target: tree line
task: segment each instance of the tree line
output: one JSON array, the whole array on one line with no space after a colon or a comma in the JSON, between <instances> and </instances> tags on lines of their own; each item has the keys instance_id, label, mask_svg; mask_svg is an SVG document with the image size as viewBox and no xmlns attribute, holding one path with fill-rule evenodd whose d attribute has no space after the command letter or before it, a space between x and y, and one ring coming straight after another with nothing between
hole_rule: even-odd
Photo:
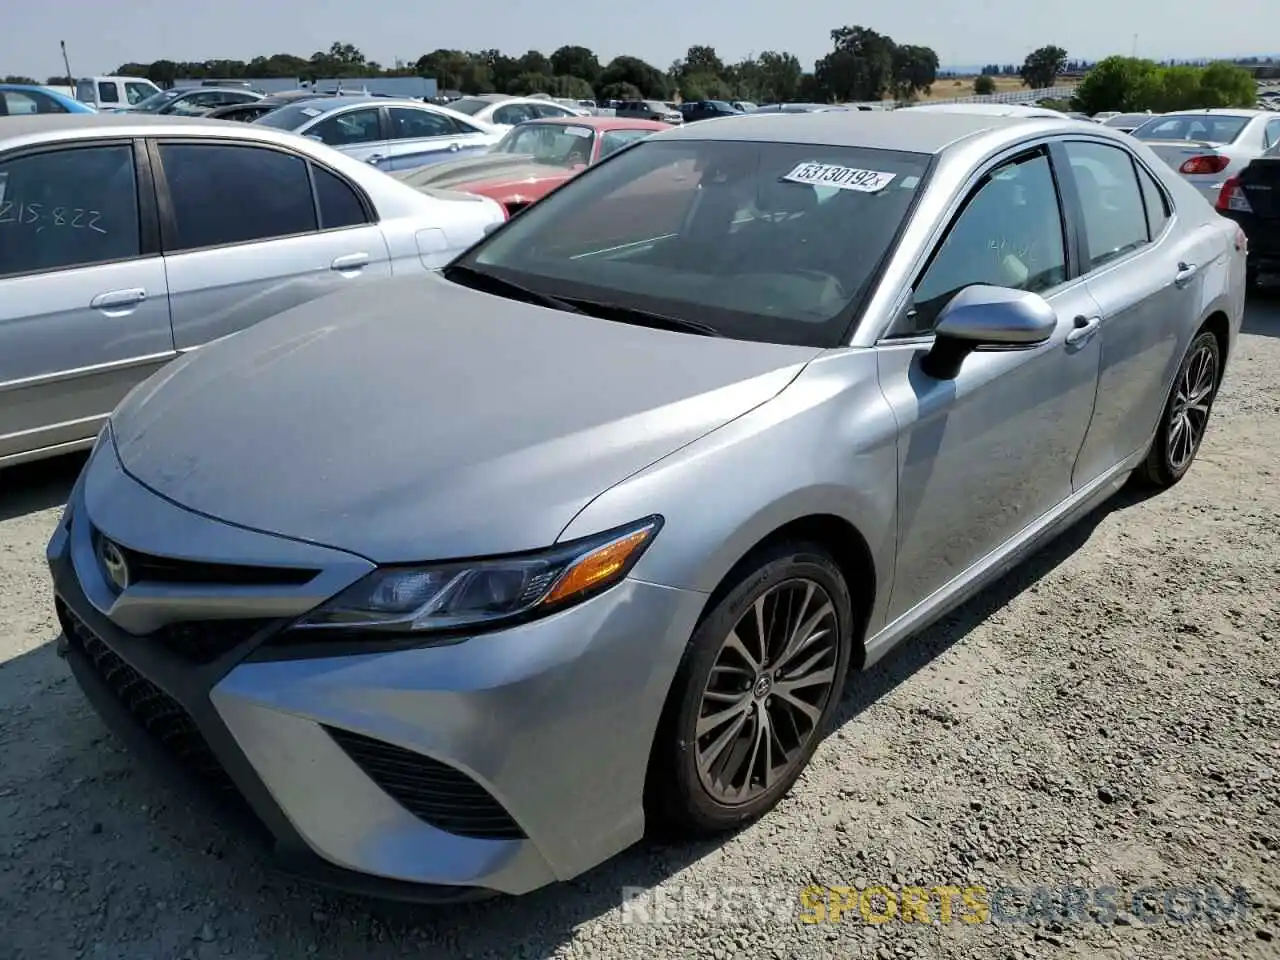
<instances>
[{"instance_id":1,"label":"tree line","mask_svg":"<svg viewBox=\"0 0 1280 960\"><path fill-rule=\"evenodd\" d=\"M695 45L665 70L625 54L603 63L590 48L567 44L546 55L533 49L518 57L494 49L472 52L440 48L413 61L386 66L368 59L355 45L337 43L306 58L283 53L248 60L158 61L120 65L117 74L143 76L164 87L180 80L293 78L302 81L335 78L418 76L436 79L439 90L475 93L547 94L576 99L609 100L638 98L747 100L756 102L912 100L927 92L940 77L937 53L929 47L898 43L889 36L857 25L831 30L832 49L807 71L792 53L769 51L735 62L724 61L712 46ZM1060 76L1086 74L1068 107L1090 113L1107 110L1160 112L1198 107L1249 106L1256 101L1255 75L1261 77L1274 66L1268 59L1251 58L1234 63L1163 62L1118 56L1093 63L1069 59L1066 49L1048 44L1029 53L1021 66L989 64L974 81L974 94L993 94L997 77L1017 76L1025 88L1051 88ZM46 79L49 85L71 85L69 78L57 76ZM35 83L30 77L7 76L5 82Z\"/></svg>"},{"instance_id":2,"label":"tree line","mask_svg":"<svg viewBox=\"0 0 1280 960\"><path fill-rule=\"evenodd\" d=\"M939 76L937 52L926 46L899 43L889 36L855 24L830 30L831 50L808 69L792 53L771 50L732 63L722 59L711 45L693 45L682 58L663 69L636 56L622 55L603 63L590 48L565 44L548 55L533 49L516 57L494 49L471 51L440 48L409 62L386 65L368 59L354 44L336 43L307 57L281 53L245 61L221 59L192 62L167 60L119 65L118 74L143 76L164 87L178 80L295 78L305 82L323 78L421 76L435 79L439 89L471 94L495 92L517 94L545 93L560 97L601 100L637 98L750 100L755 102L912 100L929 90Z\"/></svg>"}]
</instances>

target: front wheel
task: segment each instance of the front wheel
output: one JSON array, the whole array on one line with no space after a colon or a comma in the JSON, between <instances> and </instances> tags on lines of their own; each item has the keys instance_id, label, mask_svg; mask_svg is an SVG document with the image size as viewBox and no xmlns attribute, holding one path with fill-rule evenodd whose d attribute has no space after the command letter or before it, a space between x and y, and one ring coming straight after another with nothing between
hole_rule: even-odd
<instances>
[{"instance_id":1,"label":"front wheel","mask_svg":"<svg viewBox=\"0 0 1280 960\"><path fill-rule=\"evenodd\" d=\"M849 664L853 630L853 613L849 590L838 567L826 552L813 544L784 544L767 550L744 564L741 575L695 630L676 675L655 739L646 788L646 810L653 825L684 834L713 834L735 828L769 811L789 790L808 763L836 711Z\"/></svg>"},{"instance_id":2,"label":"front wheel","mask_svg":"<svg viewBox=\"0 0 1280 960\"><path fill-rule=\"evenodd\" d=\"M1212 406L1218 388L1221 365L1220 349L1216 336L1208 331L1201 331L1194 339L1179 369L1152 446L1140 470L1141 478L1151 485L1161 488L1172 486L1186 474L1195 458L1206 432Z\"/></svg>"}]
</instances>

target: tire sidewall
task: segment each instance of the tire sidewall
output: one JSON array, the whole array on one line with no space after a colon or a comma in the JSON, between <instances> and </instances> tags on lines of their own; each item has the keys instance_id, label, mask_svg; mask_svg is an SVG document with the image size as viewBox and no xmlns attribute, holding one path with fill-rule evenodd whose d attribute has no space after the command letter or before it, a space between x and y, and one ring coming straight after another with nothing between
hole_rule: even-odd
<instances>
[{"instance_id":1,"label":"tire sidewall","mask_svg":"<svg viewBox=\"0 0 1280 960\"><path fill-rule=\"evenodd\" d=\"M828 730L840 703L850 660L854 619L849 589L834 561L821 549L806 545L778 551L759 558L752 570L722 598L695 630L673 687L674 707L666 744L657 744L657 749L673 751L671 772L682 815L704 830L728 829L758 817L773 807L791 788ZM782 582L797 578L811 579L826 589L835 607L838 630L837 659L832 690L815 729L797 763L768 790L745 804L726 806L709 795L697 773L697 753L694 735L703 694L726 635L760 595Z\"/></svg>"}]
</instances>

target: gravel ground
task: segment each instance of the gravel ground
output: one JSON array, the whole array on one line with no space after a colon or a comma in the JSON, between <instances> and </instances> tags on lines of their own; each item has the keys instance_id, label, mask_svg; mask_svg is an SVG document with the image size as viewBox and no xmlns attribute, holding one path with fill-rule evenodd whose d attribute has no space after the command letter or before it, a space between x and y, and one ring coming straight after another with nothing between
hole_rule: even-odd
<instances>
[{"instance_id":1,"label":"gravel ground","mask_svg":"<svg viewBox=\"0 0 1280 960\"><path fill-rule=\"evenodd\" d=\"M1280 301L1255 302L1198 464L1178 488L1151 499L1123 498L1096 513L1013 575L852 683L840 728L820 749L810 770L776 813L722 844L675 848L644 844L576 881L523 898L443 911L334 898L263 871L252 851L204 820L120 748L88 707L51 647L56 629L41 551L79 463L62 461L0 477L0 957L186 958L611 957L828 957L1279 957L1280 948L1280 552L1276 541L1280 510ZM930 923L868 923L855 908L839 922L800 923L799 891L812 883L824 887L983 886L997 921L1017 913L1010 888L1115 887L1115 916L978 923L942 922L934 896ZM1246 892L1241 915L1179 924L1193 908L1165 892L1189 887ZM620 906L624 886L652 889L638 905Z\"/></svg>"}]
</instances>

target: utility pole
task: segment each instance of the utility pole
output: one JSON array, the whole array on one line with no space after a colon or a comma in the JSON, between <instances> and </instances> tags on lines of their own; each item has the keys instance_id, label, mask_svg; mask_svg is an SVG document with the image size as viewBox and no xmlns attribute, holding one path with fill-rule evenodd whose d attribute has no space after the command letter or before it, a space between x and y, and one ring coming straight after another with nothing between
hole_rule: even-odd
<instances>
[{"instance_id":1,"label":"utility pole","mask_svg":"<svg viewBox=\"0 0 1280 960\"><path fill-rule=\"evenodd\" d=\"M60 41L60 47L68 84L74 89L76 84L75 79L70 70L65 41Z\"/></svg>"},{"instance_id":2,"label":"utility pole","mask_svg":"<svg viewBox=\"0 0 1280 960\"><path fill-rule=\"evenodd\" d=\"M1137 53L1138 37L1139 35L1135 33L1132 38L1132 43L1131 56L1136 59Z\"/></svg>"}]
</instances>

